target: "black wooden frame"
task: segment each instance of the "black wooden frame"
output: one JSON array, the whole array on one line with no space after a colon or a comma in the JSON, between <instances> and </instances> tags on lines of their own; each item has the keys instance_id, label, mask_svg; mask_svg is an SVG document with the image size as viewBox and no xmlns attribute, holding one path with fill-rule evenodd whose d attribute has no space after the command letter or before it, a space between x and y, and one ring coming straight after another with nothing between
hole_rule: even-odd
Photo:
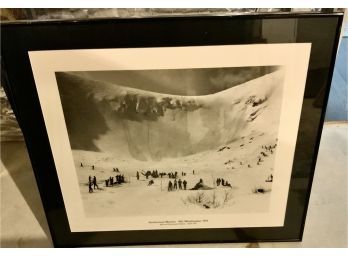
<instances>
[{"instance_id":1,"label":"black wooden frame","mask_svg":"<svg viewBox=\"0 0 348 257\"><path fill-rule=\"evenodd\" d=\"M260 241L298 241L302 239L305 221L320 139L323 124L343 16L343 14L276 14L231 16L169 17L126 19L105 19L70 21L39 21L8 23L1 23L2 43L1 47L2 67L2 81L21 128L23 132L53 240L55 247L119 245L146 244L247 242ZM274 21L297 20L297 28L295 42L312 42L312 49L318 49L311 54L305 93L305 97L312 101L321 91L322 97L319 104L320 117L313 118L310 110L302 109L288 198L284 227L192 229L88 232L71 233L55 166L27 51L38 50L113 48L152 47L244 44L267 43L267 38L263 38L259 31L263 21L270 19ZM317 69L317 56L322 49L331 53L329 59L320 61L320 70ZM280 36L274 43L291 43ZM311 30L310 36L305 32Z\"/></svg>"}]
</instances>

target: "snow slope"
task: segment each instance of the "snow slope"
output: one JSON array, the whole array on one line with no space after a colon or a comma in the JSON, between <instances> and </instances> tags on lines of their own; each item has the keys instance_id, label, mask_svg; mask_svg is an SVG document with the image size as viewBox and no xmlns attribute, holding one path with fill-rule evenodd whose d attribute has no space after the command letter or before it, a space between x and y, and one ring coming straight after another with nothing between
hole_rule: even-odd
<instances>
[{"instance_id":1,"label":"snow slope","mask_svg":"<svg viewBox=\"0 0 348 257\"><path fill-rule=\"evenodd\" d=\"M74 85L68 85L63 84L59 86L72 147L76 149L88 150L96 150L102 152L111 152L116 156L123 158L131 158L144 161L151 160L159 160L169 157L181 157L216 148L221 145L230 143L238 139L241 135L246 134L254 127L264 126L272 128L277 124L279 114L276 113L281 99L281 85L282 73L279 71L212 95L200 96L184 96L168 95L124 87L103 82L86 80L71 74L63 74L59 76L73 76ZM265 99L263 104L253 106L253 102L261 101ZM93 147L89 149L85 146L89 139ZM81 102L78 98L87 98L88 102ZM86 133L90 131L92 135Z\"/></svg>"}]
</instances>

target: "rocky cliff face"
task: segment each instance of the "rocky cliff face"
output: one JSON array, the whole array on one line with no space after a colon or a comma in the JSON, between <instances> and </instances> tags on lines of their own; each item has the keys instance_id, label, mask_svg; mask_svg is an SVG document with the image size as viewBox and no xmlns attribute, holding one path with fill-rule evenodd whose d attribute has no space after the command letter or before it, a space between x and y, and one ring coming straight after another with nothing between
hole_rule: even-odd
<instances>
[{"instance_id":1,"label":"rocky cliff face","mask_svg":"<svg viewBox=\"0 0 348 257\"><path fill-rule=\"evenodd\" d=\"M202 96L179 96L156 93L88 79L68 73L60 73L56 74L70 141L72 148L81 150L111 152L121 158L132 158L144 161L150 160L157 161L167 158L180 157L210 150L230 143L247 133L258 128L262 131L268 126L277 125L281 100L282 79L283 75L278 71L235 87L214 94Z\"/></svg>"}]
</instances>

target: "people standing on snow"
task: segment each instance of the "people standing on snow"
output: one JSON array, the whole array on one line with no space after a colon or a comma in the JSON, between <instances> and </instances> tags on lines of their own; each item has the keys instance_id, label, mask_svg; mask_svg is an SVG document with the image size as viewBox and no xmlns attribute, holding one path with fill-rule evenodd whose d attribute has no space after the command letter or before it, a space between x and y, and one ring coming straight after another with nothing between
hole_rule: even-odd
<instances>
[{"instance_id":1,"label":"people standing on snow","mask_svg":"<svg viewBox=\"0 0 348 257\"><path fill-rule=\"evenodd\" d=\"M219 177L216 182L217 183L217 187L218 185L219 187L221 180Z\"/></svg>"},{"instance_id":2,"label":"people standing on snow","mask_svg":"<svg viewBox=\"0 0 348 257\"><path fill-rule=\"evenodd\" d=\"M180 178L178 181L179 190L182 190L182 182Z\"/></svg>"},{"instance_id":3,"label":"people standing on snow","mask_svg":"<svg viewBox=\"0 0 348 257\"><path fill-rule=\"evenodd\" d=\"M172 191L172 188L173 186L171 181L169 181L168 186L168 192Z\"/></svg>"},{"instance_id":4,"label":"people standing on snow","mask_svg":"<svg viewBox=\"0 0 348 257\"><path fill-rule=\"evenodd\" d=\"M184 190L186 190L187 186L187 181L185 179L183 182Z\"/></svg>"},{"instance_id":5,"label":"people standing on snow","mask_svg":"<svg viewBox=\"0 0 348 257\"><path fill-rule=\"evenodd\" d=\"M136 174L137 180L139 180L139 174L138 170Z\"/></svg>"},{"instance_id":6,"label":"people standing on snow","mask_svg":"<svg viewBox=\"0 0 348 257\"><path fill-rule=\"evenodd\" d=\"M109 181L107 178L105 181L106 187L108 187Z\"/></svg>"},{"instance_id":7,"label":"people standing on snow","mask_svg":"<svg viewBox=\"0 0 348 257\"><path fill-rule=\"evenodd\" d=\"M93 179L93 184L95 190L96 186L99 190L99 188L97 184L96 176L94 176Z\"/></svg>"},{"instance_id":8,"label":"people standing on snow","mask_svg":"<svg viewBox=\"0 0 348 257\"><path fill-rule=\"evenodd\" d=\"M91 183L92 181L92 177L90 176L89 175L88 183Z\"/></svg>"},{"instance_id":9,"label":"people standing on snow","mask_svg":"<svg viewBox=\"0 0 348 257\"><path fill-rule=\"evenodd\" d=\"M95 166L93 164L92 166L92 170L94 170Z\"/></svg>"},{"instance_id":10,"label":"people standing on snow","mask_svg":"<svg viewBox=\"0 0 348 257\"><path fill-rule=\"evenodd\" d=\"M178 180L174 179L174 190L177 190L177 181Z\"/></svg>"},{"instance_id":11,"label":"people standing on snow","mask_svg":"<svg viewBox=\"0 0 348 257\"><path fill-rule=\"evenodd\" d=\"M88 183L89 187L89 193L93 193L92 184L92 182L90 182Z\"/></svg>"}]
</instances>

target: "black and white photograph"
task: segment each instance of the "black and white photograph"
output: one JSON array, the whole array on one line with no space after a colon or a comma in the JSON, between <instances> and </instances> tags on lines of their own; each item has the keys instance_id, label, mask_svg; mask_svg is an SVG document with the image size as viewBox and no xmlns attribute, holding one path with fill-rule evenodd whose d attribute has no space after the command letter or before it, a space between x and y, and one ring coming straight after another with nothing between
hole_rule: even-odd
<instances>
[{"instance_id":1,"label":"black and white photograph","mask_svg":"<svg viewBox=\"0 0 348 257\"><path fill-rule=\"evenodd\" d=\"M61 187L72 231L128 230L221 227L282 226L284 219L293 153L295 146L309 56L310 44L270 44L262 45L192 47L137 49L72 50L29 52L31 61Z\"/></svg>"},{"instance_id":2,"label":"black and white photograph","mask_svg":"<svg viewBox=\"0 0 348 257\"><path fill-rule=\"evenodd\" d=\"M268 210L273 180L277 178L274 172L274 161L277 151L278 132L284 73L282 66L256 66L192 69L57 72L56 76L66 124L85 213L87 217L122 216L146 216L154 213L164 215L245 212L264 212Z\"/></svg>"}]
</instances>

